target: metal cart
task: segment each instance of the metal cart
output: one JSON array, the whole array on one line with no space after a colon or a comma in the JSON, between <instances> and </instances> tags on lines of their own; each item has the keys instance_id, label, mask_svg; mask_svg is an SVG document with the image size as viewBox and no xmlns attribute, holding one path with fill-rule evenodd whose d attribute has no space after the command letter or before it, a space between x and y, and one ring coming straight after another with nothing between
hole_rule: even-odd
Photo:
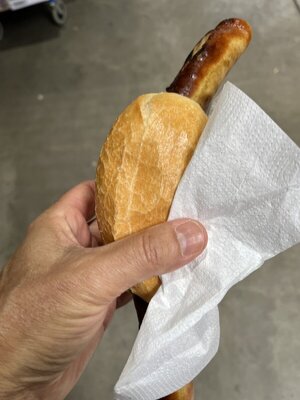
<instances>
[{"instance_id":1,"label":"metal cart","mask_svg":"<svg viewBox=\"0 0 300 400\"><path fill-rule=\"evenodd\" d=\"M60 26L64 25L66 21L67 17L67 11L66 6L63 0L0 0L0 13L4 11L10 10L14 11L40 3L45 3L51 16L54 23ZM3 27L0 21L0 41L3 35Z\"/></svg>"}]
</instances>

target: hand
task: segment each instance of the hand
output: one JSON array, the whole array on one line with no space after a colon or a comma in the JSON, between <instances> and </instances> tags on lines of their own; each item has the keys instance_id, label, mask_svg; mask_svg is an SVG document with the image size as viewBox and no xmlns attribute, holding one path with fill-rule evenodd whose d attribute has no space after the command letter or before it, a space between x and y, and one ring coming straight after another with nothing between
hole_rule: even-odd
<instances>
[{"instance_id":1,"label":"hand","mask_svg":"<svg viewBox=\"0 0 300 400\"><path fill-rule=\"evenodd\" d=\"M96 223L87 224L94 214L94 183L90 181L78 185L67 193L55 204L35 220L29 228L25 240L5 267L0 278L0 399L64 399L76 383L100 340L116 308L118 299L124 299L124 293L133 285L154 275L158 275L168 272L186 264L202 252L207 242L207 237L204 227L195 221L183 219L162 224L108 245L97 247L100 240Z\"/></svg>"}]
</instances>

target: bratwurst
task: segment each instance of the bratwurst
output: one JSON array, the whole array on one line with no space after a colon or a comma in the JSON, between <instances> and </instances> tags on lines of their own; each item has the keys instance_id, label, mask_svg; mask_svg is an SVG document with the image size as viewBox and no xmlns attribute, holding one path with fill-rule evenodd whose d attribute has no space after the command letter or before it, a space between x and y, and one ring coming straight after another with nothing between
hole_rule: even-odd
<instances>
[{"instance_id":1,"label":"bratwurst","mask_svg":"<svg viewBox=\"0 0 300 400\"><path fill-rule=\"evenodd\" d=\"M167 93L141 95L123 111L114 124L101 150L97 168L96 183L96 213L99 229L104 243L108 243L167 220L169 212L176 189L184 171L192 156L207 121L205 111L222 81L232 66L247 47L251 39L251 29L248 23L240 19L229 19L221 22L214 30L209 32L197 43L173 82L167 89ZM140 323L147 308L147 304L156 292L161 283L160 278L155 276L134 286L131 290L135 297L135 302ZM193 384L188 384L184 388L164 398L170 400L193 400Z\"/></svg>"}]
</instances>

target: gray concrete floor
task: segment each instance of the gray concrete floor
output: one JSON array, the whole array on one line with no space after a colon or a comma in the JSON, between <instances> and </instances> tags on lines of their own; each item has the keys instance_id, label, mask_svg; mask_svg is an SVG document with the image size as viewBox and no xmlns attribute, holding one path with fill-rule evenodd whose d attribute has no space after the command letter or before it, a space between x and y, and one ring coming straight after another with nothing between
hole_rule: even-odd
<instances>
[{"instance_id":1,"label":"gray concrete floor","mask_svg":"<svg viewBox=\"0 0 300 400\"><path fill-rule=\"evenodd\" d=\"M276 122L300 145L299 126L300 16L292 0L191 0L187 1L171 0L85 0L68 1L69 19L67 26L61 30L50 24L41 7L1 17L5 30L5 36L0 46L0 222L0 260L3 264L20 241L29 222L67 189L81 180L94 177L99 149L115 117L137 95L146 92L163 90L170 82L197 39L220 20L232 16L244 16L254 27L254 37L252 45L228 78L247 93L267 111ZM267 263L264 267L231 290L220 306L222 335L219 353L196 381L198 398L210 400L228 399L235 400L279 400L300 398L300 278L299 267L300 247L296 246ZM127 358L137 330L133 306L129 305L117 313L101 345L79 383L69 396L69 400L91 400L112 398L113 387Z\"/></svg>"}]
</instances>

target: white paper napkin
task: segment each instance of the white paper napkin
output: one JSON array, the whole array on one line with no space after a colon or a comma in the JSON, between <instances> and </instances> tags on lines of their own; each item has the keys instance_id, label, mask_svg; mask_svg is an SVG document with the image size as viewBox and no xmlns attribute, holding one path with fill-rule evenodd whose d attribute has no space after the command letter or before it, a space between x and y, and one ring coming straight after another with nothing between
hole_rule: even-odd
<instances>
[{"instance_id":1,"label":"white paper napkin","mask_svg":"<svg viewBox=\"0 0 300 400\"><path fill-rule=\"evenodd\" d=\"M181 269L162 276L162 286L152 300L126 365L115 387L115 399L120 400L156 400L178 389L198 375L216 353L219 342L219 325L217 305L232 286L258 268L269 258L300 242L300 149L251 99L230 83L226 83L214 107L208 123L191 161L178 187L172 206L169 218L190 217L200 220L208 230L209 241L205 255Z\"/></svg>"}]
</instances>

